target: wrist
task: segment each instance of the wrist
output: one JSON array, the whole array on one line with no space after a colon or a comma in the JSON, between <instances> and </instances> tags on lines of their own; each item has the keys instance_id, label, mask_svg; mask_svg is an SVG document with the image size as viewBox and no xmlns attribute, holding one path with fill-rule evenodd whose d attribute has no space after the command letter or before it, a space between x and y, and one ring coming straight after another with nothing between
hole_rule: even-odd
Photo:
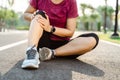
<instances>
[{"instance_id":1,"label":"wrist","mask_svg":"<svg viewBox=\"0 0 120 80\"><path fill-rule=\"evenodd\" d=\"M55 32L56 30L55 26L52 26L50 32L51 34Z\"/></svg>"}]
</instances>

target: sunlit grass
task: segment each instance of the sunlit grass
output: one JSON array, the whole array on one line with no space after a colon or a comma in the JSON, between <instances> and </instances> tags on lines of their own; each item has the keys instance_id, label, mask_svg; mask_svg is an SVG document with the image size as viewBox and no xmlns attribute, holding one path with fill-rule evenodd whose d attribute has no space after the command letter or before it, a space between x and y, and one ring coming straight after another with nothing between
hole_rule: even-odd
<instances>
[{"instance_id":1,"label":"sunlit grass","mask_svg":"<svg viewBox=\"0 0 120 80\"><path fill-rule=\"evenodd\" d=\"M29 27L27 26L19 26L15 28L18 30L29 30Z\"/></svg>"},{"instance_id":2,"label":"sunlit grass","mask_svg":"<svg viewBox=\"0 0 120 80\"><path fill-rule=\"evenodd\" d=\"M119 38L113 38L115 39L111 38L111 34L112 36L113 32L107 32L107 34L105 34L101 32L99 33L98 34L99 38L103 40L110 41L111 42L120 44L120 32L117 34L119 34Z\"/></svg>"}]
</instances>

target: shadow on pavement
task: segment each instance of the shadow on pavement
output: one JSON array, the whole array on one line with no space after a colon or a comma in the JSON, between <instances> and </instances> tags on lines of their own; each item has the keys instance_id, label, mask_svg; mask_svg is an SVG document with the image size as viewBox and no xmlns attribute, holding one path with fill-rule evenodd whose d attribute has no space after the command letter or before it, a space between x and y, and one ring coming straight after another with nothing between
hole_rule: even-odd
<instances>
[{"instance_id":1,"label":"shadow on pavement","mask_svg":"<svg viewBox=\"0 0 120 80\"><path fill-rule=\"evenodd\" d=\"M104 72L96 67L92 65L86 63L82 61L75 59L67 59L57 58L59 59L50 60L52 61L41 62L39 69L35 70L29 70L21 69L21 64L23 60L19 61L11 70L9 70L6 74L2 75L2 80L73 80L72 77L74 75L73 72L80 73L75 75L78 75L83 74L89 76L99 77L104 76Z\"/></svg>"},{"instance_id":2,"label":"shadow on pavement","mask_svg":"<svg viewBox=\"0 0 120 80\"><path fill-rule=\"evenodd\" d=\"M0 80L1 80L1 71L0 73Z\"/></svg>"}]
</instances>

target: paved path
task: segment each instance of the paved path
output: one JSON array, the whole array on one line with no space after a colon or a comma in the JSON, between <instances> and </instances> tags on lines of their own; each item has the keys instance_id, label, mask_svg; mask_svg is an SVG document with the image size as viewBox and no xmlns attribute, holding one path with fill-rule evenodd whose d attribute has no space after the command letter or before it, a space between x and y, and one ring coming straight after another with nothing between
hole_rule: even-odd
<instances>
[{"instance_id":1,"label":"paved path","mask_svg":"<svg viewBox=\"0 0 120 80\"><path fill-rule=\"evenodd\" d=\"M24 58L25 54L25 50L27 46L26 42L13 46L10 47L0 51L0 80L120 80L120 47L115 45L110 44L102 41L100 41L99 46L98 44L97 48L92 51L87 53L87 54L81 56L76 59L61 59L61 58L48 61L44 62L41 62L39 69L35 70L27 70L21 69L21 64ZM11 33L0 33L0 48L6 47L6 45L13 44L26 39L27 35L27 33L25 32L15 32Z\"/></svg>"}]
</instances>

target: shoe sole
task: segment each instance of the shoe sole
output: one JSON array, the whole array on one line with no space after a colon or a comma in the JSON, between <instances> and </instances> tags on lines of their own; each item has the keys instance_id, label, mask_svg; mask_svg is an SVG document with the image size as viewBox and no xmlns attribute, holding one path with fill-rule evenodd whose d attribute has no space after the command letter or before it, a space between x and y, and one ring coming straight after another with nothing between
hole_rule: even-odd
<instances>
[{"instance_id":1,"label":"shoe sole","mask_svg":"<svg viewBox=\"0 0 120 80\"><path fill-rule=\"evenodd\" d=\"M50 54L48 53L50 53L48 49L46 48L42 48L42 50L40 52L40 60L45 61L50 59L45 58Z\"/></svg>"},{"instance_id":2,"label":"shoe sole","mask_svg":"<svg viewBox=\"0 0 120 80\"><path fill-rule=\"evenodd\" d=\"M24 69L38 69L39 67L40 62L36 65L32 63L27 63L27 65L22 65L21 67Z\"/></svg>"}]
</instances>

